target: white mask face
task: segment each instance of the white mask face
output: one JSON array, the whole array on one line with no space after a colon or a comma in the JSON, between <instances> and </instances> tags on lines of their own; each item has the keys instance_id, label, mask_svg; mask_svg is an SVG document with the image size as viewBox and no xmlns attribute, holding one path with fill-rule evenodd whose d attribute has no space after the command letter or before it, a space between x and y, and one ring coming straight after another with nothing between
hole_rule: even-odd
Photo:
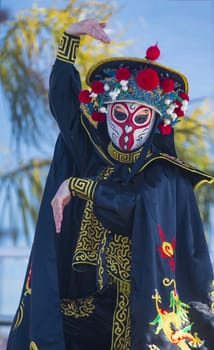
<instances>
[{"instance_id":1,"label":"white mask face","mask_svg":"<svg viewBox=\"0 0 214 350\"><path fill-rule=\"evenodd\" d=\"M151 108L144 105L133 102L114 102L116 103L107 104L107 123L108 133L111 140L114 145L123 151L128 152L135 150L142 146L148 138L151 132L155 119L155 111Z\"/></svg>"}]
</instances>

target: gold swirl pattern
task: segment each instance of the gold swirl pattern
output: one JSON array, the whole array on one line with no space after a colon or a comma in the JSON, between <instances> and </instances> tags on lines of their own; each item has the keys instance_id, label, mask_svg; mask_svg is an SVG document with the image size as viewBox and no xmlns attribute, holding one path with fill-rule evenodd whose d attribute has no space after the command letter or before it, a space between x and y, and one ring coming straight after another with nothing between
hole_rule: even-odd
<instances>
[{"instance_id":1,"label":"gold swirl pattern","mask_svg":"<svg viewBox=\"0 0 214 350\"><path fill-rule=\"evenodd\" d=\"M24 302L23 299L19 307L17 314L16 320L14 324L13 331L19 327L23 319L24 311Z\"/></svg>"},{"instance_id":2,"label":"gold swirl pattern","mask_svg":"<svg viewBox=\"0 0 214 350\"><path fill-rule=\"evenodd\" d=\"M124 293L124 290L127 290L126 286L124 286L124 282L118 281L117 284L117 300L113 318L112 335L112 337L111 350L130 350L130 296L128 293Z\"/></svg>"},{"instance_id":3,"label":"gold swirl pattern","mask_svg":"<svg viewBox=\"0 0 214 350\"><path fill-rule=\"evenodd\" d=\"M80 233L73 259L73 264L72 264L75 269L78 269L79 265L83 263L88 264L96 265L98 257L98 253L100 242L103 236L105 230L101 223L97 219L93 213L93 205L92 201L87 201L86 204L83 215L80 229Z\"/></svg>"},{"instance_id":4,"label":"gold swirl pattern","mask_svg":"<svg viewBox=\"0 0 214 350\"><path fill-rule=\"evenodd\" d=\"M131 243L130 239L126 236L125 236L114 234L112 240L109 244L107 248L106 257L106 263L108 271L116 278L121 280L124 281L129 281L130 279L131 265Z\"/></svg>"},{"instance_id":5,"label":"gold swirl pattern","mask_svg":"<svg viewBox=\"0 0 214 350\"><path fill-rule=\"evenodd\" d=\"M77 318L89 317L93 312L95 309L94 299L93 297L89 297L87 298L81 298L76 300L64 299L63 298L63 302L61 304L61 312L66 316Z\"/></svg>"},{"instance_id":6,"label":"gold swirl pattern","mask_svg":"<svg viewBox=\"0 0 214 350\"><path fill-rule=\"evenodd\" d=\"M175 279L170 279L167 277L163 279L163 285L168 287L172 285L173 283L174 287L174 290L176 290L176 284Z\"/></svg>"},{"instance_id":7,"label":"gold swirl pattern","mask_svg":"<svg viewBox=\"0 0 214 350\"><path fill-rule=\"evenodd\" d=\"M106 236L107 234L107 230L105 230L102 240L101 244L101 248L99 249L98 264L98 278L99 288L102 289L103 289L103 276L104 270L102 260L102 256L105 251L105 247L107 238Z\"/></svg>"},{"instance_id":8,"label":"gold swirl pattern","mask_svg":"<svg viewBox=\"0 0 214 350\"><path fill-rule=\"evenodd\" d=\"M31 341L29 349L32 350L39 350L35 342L33 341Z\"/></svg>"},{"instance_id":9,"label":"gold swirl pattern","mask_svg":"<svg viewBox=\"0 0 214 350\"><path fill-rule=\"evenodd\" d=\"M162 243L162 249L166 256L170 257L173 256L174 252L174 250L171 243L170 242L166 242L166 241Z\"/></svg>"}]
</instances>

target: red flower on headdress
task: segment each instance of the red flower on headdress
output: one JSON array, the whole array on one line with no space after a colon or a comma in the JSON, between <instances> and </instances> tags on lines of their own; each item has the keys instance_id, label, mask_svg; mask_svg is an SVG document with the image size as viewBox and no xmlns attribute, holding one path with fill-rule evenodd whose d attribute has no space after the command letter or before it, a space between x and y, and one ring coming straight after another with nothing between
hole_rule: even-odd
<instances>
[{"instance_id":1,"label":"red flower on headdress","mask_svg":"<svg viewBox=\"0 0 214 350\"><path fill-rule=\"evenodd\" d=\"M139 72L136 77L136 81L139 87L145 90L153 90L158 87L159 81L159 76L157 72L154 69L148 68L145 69L140 71Z\"/></svg>"},{"instance_id":2,"label":"red flower on headdress","mask_svg":"<svg viewBox=\"0 0 214 350\"><path fill-rule=\"evenodd\" d=\"M174 90L174 82L173 80L169 78L166 78L162 80L160 84L161 87L164 92L170 92Z\"/></svg>"},{"instance_id":3,"label":"red flower on headdress","mask_svg":"<svg viewBox=\"0 0 214 350\"><path fill-rule=\"evenodd\" d=\"M185 100L189 102L189 97L186 93L182 92L179 92L178 95L183 101ZM182 102L177 99L176 102L177 106L180 107L182 106Z\"/></svg>"},{"instance_id":4,"label":"red flower on headdress","mask_svg":"<svg viewBox=\"0 0 214 350\"><path fill-rule=\"evenodd\" d=\"M93 112L91 116L94 121L101 122L105 122L106 118L106 114L105 113L97 112Z\"/></svg>"},{"instance_id":5,"label":"red flower on headdress","mask_svg":"<svg viewBox=\"0 0 214 350\"><path fill-rule=\"evenodd\" d=\"M78 96L80 102L83 103L87 103L91 102L92 98L90 96L90 91L88 90L84 90L80 91L80 92Z\"/></svg>"},{"instance_id":6,"label":"red flower on headdress","mask_svg":"<svg viewBox=\"0 0 214 350\"><path fill-rule=\"evenodd\" d=\"M100 81L97 80L95 81L91 84L91 88L94 93L99 94L103 93L104 91L104 84Z\"/></svg>"},{"instance_id":7,"label":"red flower on headdress","mask_svg":"<svg viewBox=\"0 0 214 350\"><path fill-rule=\"evenodd\" d=\"M121 68L117 69L116 74L116 78L118 81L127 80L130 78L131 74L129 69L124 67L125 68Z\"/></svg>"},{"instance_id":8,"label":"red flower on headdress","mask_svg":"<svg viewBox=\"0 0 214 350\"><path fill-rule=\"evenodd\" d=\"M172 130L172 126L170 124L168 125L164 125L164 122L161 122L158 126L158 128L161 134L163 135L167 135L171 134Z\"/></svg>"},{"instance_id":9,"label":"red flower on headdress","mask_svg":"<svg viewBox=\"0 0 214 350\"><path fill-rule=\"evenodd\" d=\"M158 44L155 45L150 47L149 47L146 52L146 58L149 60L153 61L157 59L158 59L158 58L160 55L160 49L158 48Z\"/></svg>"},{"instance_id":10,"label":"red flower on headdress","mask_svg":"<svg viewBox=\"0 0 214 350\"><path fill-rule=\"evenodd\" d=\"M177 107L174 111L174 113L176 113L178 117L183 117L184 115L184 111L181 110L180 107Z\"/></svg>"},{"instance_id":11,"label":"red flower on headdress","mask_svg":"<svg viewBox=\"0 0 214 350\"><path fill-rule=\"evenodd\" d=\"M189 97L186 93L182 92L179 92L178 95L180 97L184 100L185 100L189 101Z\"/></svg>"}]
</instances>

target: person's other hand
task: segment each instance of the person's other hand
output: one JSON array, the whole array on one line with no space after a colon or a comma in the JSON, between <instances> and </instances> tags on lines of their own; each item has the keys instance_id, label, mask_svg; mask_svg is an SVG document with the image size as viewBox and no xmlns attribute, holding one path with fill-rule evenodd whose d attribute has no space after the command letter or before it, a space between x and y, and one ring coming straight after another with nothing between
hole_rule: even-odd
<instances>
[{"instance_id":1,"label":"person's other hand","mask_svg":"<svg viewBox=\"0 0 214 350\"><path fill-rule=\"evenodd\" d=\"M67 179L61 184L54 197L51 202L56 230L57 234L61 232L61 228L63 217L63 212L64 208L69 202L71 198L71 194L68 186L69 180Z\"/></svg>"},{"instance_id":2,"label":"person's other hand","mask_svg":"<svg viewBox=\"0 0 214 350\"><path fill-rule=\"evenodd\" d=\"M109 43L110 39L105 32L104 29L106 27L106 23L98 22L94 19L87 19L82 21L75 23L71 25L67 28L66 33L77 36L85 35L89 35L96 39L100 40L104 43Z\"/></svg>"}]
</instances>

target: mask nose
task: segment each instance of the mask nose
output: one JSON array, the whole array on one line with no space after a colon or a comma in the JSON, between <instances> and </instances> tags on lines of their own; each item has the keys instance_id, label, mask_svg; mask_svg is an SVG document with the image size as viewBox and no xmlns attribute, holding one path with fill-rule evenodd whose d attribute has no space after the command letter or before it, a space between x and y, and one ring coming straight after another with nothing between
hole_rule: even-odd
<instances>
[{"instance_id":1,"label":"mask nose","mask_svg":"<svg viewBox=\"0 0 214 350\"><path fill-rule=\"evenodd\" d=\"M129 124L125 125L124 129L126 134L128 134L133 130L133 126Z\"/></svg>"}]
</instances>

